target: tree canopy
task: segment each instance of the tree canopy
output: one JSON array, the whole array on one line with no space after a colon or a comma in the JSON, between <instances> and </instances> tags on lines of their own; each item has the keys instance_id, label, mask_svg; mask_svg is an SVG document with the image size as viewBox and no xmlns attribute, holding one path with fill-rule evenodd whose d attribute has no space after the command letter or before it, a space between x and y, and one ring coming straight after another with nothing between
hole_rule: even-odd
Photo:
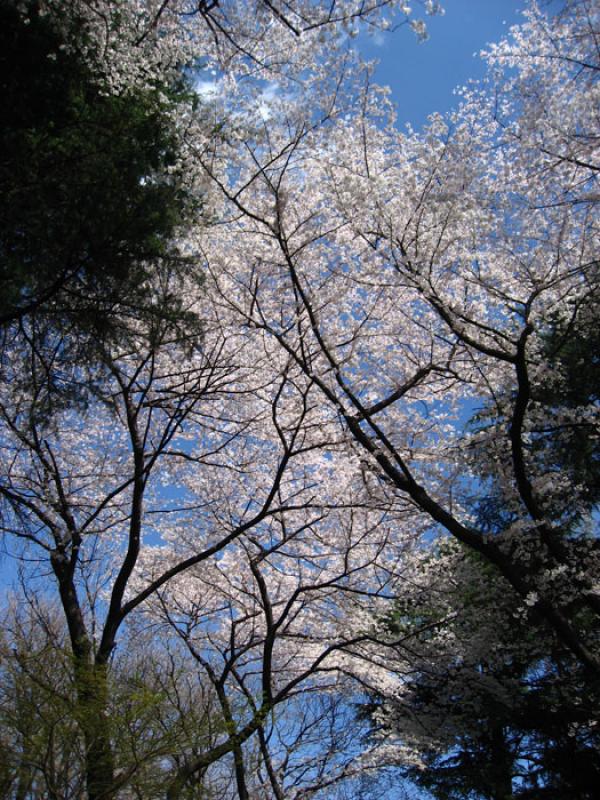
<instances>
[{"instance_id":1,"label":"tree canopy","mask_svg":"<svg viewBox=\"0 0 600 800\"><path fill-rule=\"evenodd\" d=\"M2 128L1 272L4 284L0 373L0 526L7 555L18 567L1 647L2 788L8 798L300 800L397 796L407 776L439 798L592 798L598 775L599 621L597 306L598 302L598 10L592 0L566 0L557 10L530 4L523 22L487 52L488 78L464 90L454 113L433 116L422 132L399 132L389 100L349 44L362 25L383 29L408 22L419 36L424 26L404 2L238 2L42 0L2 4L3 71L0 82L11 109ZM435 14L439 5L426 1L416 7Z\"/></svg>"},{"instance_id":2,"label":"tree canopy","mask_svg":"<svg viewBox=\"0 0 600 800\"><path fill-rule=\"evenodd\" d=\"M0 6L1 100L5 111L2 127L0 276L3 286L0 319L3 325L35 315L50 317L65 327L74 320L81 329L105 337L127 326L127 318L154 312L158 301L164 306L182 304L173 294L158 298L159 285L156 276L183 270L185 262L175 237L194 203L177 168L179 144L172 113L187 95L183 75L178 86L169 74L152 86L108 93L96 64L81 53L86 34L83 21L66 7L51 15L41 2L18 4L4 1Z\"/></svg>"}]
</instances>

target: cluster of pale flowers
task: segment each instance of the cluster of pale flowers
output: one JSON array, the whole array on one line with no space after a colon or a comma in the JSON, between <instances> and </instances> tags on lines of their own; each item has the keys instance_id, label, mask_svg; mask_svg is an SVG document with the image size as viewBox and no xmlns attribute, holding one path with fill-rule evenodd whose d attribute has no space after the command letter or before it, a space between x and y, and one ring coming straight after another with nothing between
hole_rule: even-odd
<instances>
[{"instance_id":1,"label":"cluster of pale flowers","mask_svg":"<svg viewBox=\"0 0 600 800\"><path fill-rule=\"evenodd\" d=\"M29 553L82 559L74 575L89 618L110 607L112 628L137 611L167 637L178 638L227 709L235 709L237 742L278 721L276 707L306 695L374 692L387 697L395 710L382 743L365 754L364 767L418 762L421 748L446 748L453 733L443 726L443 697L424 722L408 711L412 670L457 667L505 658L511 620L526 625L535 607L553 633L589 666L599 660L569 610L597 597L598 557L593 537L556 556L550 545L557 521L549 513L568 495L587 517L582 488L568 474L546 475L529 444L545 426L555 432L570 424L598 425L598 408L557 409L531 399L530 387L557 373L545 357L545 336L552 319L571 321L597 289L600 238L594 208L599 136L588 98L599 90L586 65L597 70L592 4L581 0L551 23L534 5L523 25L490 51L491 83L464 93L459 110L445 118L436 115L422 133L398 133L386 99L342 46L357 14L378 16L385 5L407 14L406 4L293 2L284 16L270 2L72 2L84 22L109 92L153 82L183 63L219 70L219 92L180 122L184 165L203 200L201 218L181 233L183 250L196 256L203 281L187 287L186 303L203 323L196 342L140 340L108 353L105 383L86 407L39 419L36 394L21 394L22 353L7 353L3 365L1 450L7 530L25 540ZM477 504L492 482L506 507L507 526L492 533L478 526ZM484 674L485 686L460 686L466 712L476 714L481 693L506 690ZM469 586L487 613L472 614L455 600L461 586ZM390 634L381 620L399 606L413 623ZM464 557L462 545L478 549L494 578ZM433 531L459 539L431 557ZM286 100L264 111L266 79ZM429 637L415 623L424 605L431 611ZM285 735L281 733L280 759L278 780L285 786ZM538 572L527 567L545 547L549 562ZM42 367L31 353L26 362L35 375ZM478 410L484 422L465 431ZM301 87L290 79L294 73L306 75ZM290 722L290 739L302 740ZM455 685L442 686L450 701Z\"/></svg>"}]
</instances>

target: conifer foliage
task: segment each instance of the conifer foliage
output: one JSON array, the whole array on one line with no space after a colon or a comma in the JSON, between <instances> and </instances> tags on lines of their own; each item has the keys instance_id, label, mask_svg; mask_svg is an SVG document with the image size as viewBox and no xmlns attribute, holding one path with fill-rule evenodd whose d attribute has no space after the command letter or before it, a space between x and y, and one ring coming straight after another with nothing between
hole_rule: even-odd
<instances>
[{"instance_id":1,"label":"conifer foliage","mask_svg":"<svg viewBox=\"0 0 600 800\"><path fill-rule=\"evenodd\" d=\"M600 554L598 535L598 198L599 12L593 0L567 0L557 9L530 3L522 23L486 53L488 78L464 90L453 114L432 116L422 132L398 132L387 96L349 45L362 26L382 30L407 23L419 37L425 33L417 12L437 13L438 3L346 1L35 0L1 4L1 92L9 109L2 126L1 182L0 526L15 585L5 616L0 685L2 789L10 800L85 797L89 800L325 799L397 796L407 775L439 798L591 800L598 777Z\"/></svg>"}]
</instances>

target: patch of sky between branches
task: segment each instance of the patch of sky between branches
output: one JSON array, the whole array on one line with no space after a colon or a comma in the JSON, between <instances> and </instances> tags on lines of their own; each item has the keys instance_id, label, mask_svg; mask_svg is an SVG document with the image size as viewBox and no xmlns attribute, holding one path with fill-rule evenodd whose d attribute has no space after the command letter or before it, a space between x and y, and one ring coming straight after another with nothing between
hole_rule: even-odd
<instances>
[{"instance_id":1,"label":"patch of sky between branches","mask_svg":"<svg viewBox=\"0 0 600 800\"><path fill-rule=\"evenodd\" d=\"M458 100L456 92L460 86L484 76L486 67L479 54L490 43L500 41L508 32L509 27L522 21L522 11L526 5L524 0L443 0L444 16L427 17L428 39L420 40L403 26L395 32L378 31L374 34L362 33L357 40L358 48L365 59L378 61L374 77L376 83L390 87L393 101L397 107L399 128L408 125L417 130L426 124L429 116L434 113L445 113L456 107Z\"/></svg>"}]
</instances>

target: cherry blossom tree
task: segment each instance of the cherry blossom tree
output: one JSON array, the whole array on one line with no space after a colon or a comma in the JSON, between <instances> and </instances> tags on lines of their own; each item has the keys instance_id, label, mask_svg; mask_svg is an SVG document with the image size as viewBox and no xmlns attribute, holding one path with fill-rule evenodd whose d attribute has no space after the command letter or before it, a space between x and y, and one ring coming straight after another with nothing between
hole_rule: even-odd
<instances>
[{"instance_id":1,"label":"cherry blossom tree","mask_svg":"<svg viewBox=\"0 0 600 800\"><path fill-rule=\"evenodd\" d=\"M128 769L120 763L109 721L112 664L119 631L134 611L163 597L169 584L205 562L208 582L214 559L252 534L259 553L273 547L270 519L277 519L283 530L312 531L325 511L341 503L316 490L326 457L340 449L339 434L318 418L311 385L288 357L280 358L236 316L225 314L219 295L199 289L196 277L146 272L139 278L158 304L168 296L178 296L183 310L203 325L186 331L169 315L132 315L125 340L97 342L93 366L75 360L77 328L61 328L36 315L12 314L3 330L2 391L2 527L11 551L27 565L27 586L43 588L53 581L58 593L73 659L74 701L85 753L85 782L89 798L115 796L131 779ZM343 37L354 32L361 19L385 27L382 11L398 9L404 20L410 11L396 3L297 3L283 9L273 3L84 3L51 1L16 7L25 27L47 17L60 33L59 53L48 52L48 59L72 59L87 64L89 81L97 83L99 96L128 99L132 92L156 91L178 78L181 69L213 69L245 98L245 109L254 105L259 81L267 79L288 87L305 68L313 73L311 86L343 50ZM197 234L219 219L222 201L207 179L196 154L237 136L246 123L227 106L215 121L189 104L174 121L181 144L180 161L169 167L179 175L188 169L187 191L205 196ZM177 796L197 773L227 752L239 753L239 736L230 732L224 743L189 763L174 762L170 795ZM352 538L334 548L338 562L325 582L346 579L345 554L355 546ZM258 731L275 701L261 698L248 731ZM176 244L202 262L201 249L191 235ZM285 696L314 671L304 666L289 681ZM224 718L232 724L227 697L217 692ZM376 556L370 552L358 561L357 573L371 565ZM313 657L315 667L323 661L329 646ZM258 565L251 560L258 589L262 586ZM293 590L287 614L295 615ZM265 651L273 646L271 631ZM120 302L117 314L127 313Z\"/></svg>"},{"instance_id":2,"label":"cherry blossom tree","mask_svg":"<svg viewBox=\"0 0 600 800\"><path fill-rule=\"evenodd\" d=\"M597 118L593 102L598 90L597 15L592 3L574 2L551 21L533 6L525 23L488 55L491 71L488 84L465 92L459 110L445 119L434 115L424 133L403 135L382 120L383 104L366 84L363 91L307 120L290 115L280 128L273 119L264 134L246 139L247 156L233 171L202 155L203 166L229 200L231 218L226 234L211 239L209 254L218 288L248 324L276 342L318 387L332 419L337 420L371 481L402 498L427 519L494 564L526 606L531 603L562 642L592 673L598 672L598 653L581 620L598 612L596 537L585 534L586 520L593 525L584 489L569 470L536 457L543 442L554 440L569 448L571 431L581 427L597 432L597 403L593 396L575 408L559 401L543 402L544 385L561 386L561 374L546 345L553 331L564 330L563 342L582 325L597 297ZM491 474L500 488L506 523L489 531L477 523L478 508L490 485ZM465 421L480 409L482 424L465 431ZM566 523L573 511L580 522L576 530Z\"/></svg>"},{"instance_id":3,"label":"cherry blossom tree","mask_svg":"<svg viewBox=\"0 0 600 800\"><path fill-rule=\"evenodd\" d=\"M356 778L350 766L356 742L348 742L349 755L339 752L341 701L336 697L362 685L350 667L375 636L368 626L379 605L397 593L398 565L416 537L398 537L412 511L367 489L360 463L349 455L337 424L326 425L314 385L288 357L267 348L261 332L243 331L207 293L197 311L207 327L201 339L180 340L171 327L150 336L141 329L136 349L104 349L104 370L85 404L46 412L47 377L54 367L45 357L61 346L59 333L46 331L46 348L14 346L3 367L2 432L2 528L27 574L24 583L32 597L55 584L67 630L73 692L68 699L81 732L86 787L89 797L114 796L144 782L149 766L140 744L133 749L115 734L116 672L126 659L116 648L123 627L133 637L144 619L158 642L177 641L188 656L186 669L199 676L214 703L215 735L189 749L188 740L174 742L175 753L161 756L162 786L172 798L186 796L200 780L222 781L222 759L233 754L238 796L249 796L248 758L258 759L266 781L276 796L318 790L322 782ZM316 728L329 731L330 738L318 754L313 743ZM279 711L289 720L272 732ZM312 753L314 765L309 768L300 748ZM21 381L38 391L24 394ZM40 331L28 331L33 346ZM153 743L150 730L142 741Z\"/></svg>"},{"instance_id":4,"label":"cherry blossom tree","mask_svg":"<svg viewBox=\"0 0 600 800\"><path fill-rule=\"evenodd\" d=\"M198 70L201 105L182 108L175 122L179 161L171 166L202 201L199 217L178 233L177 248L197 261L199 275L145 276L151 296L172 292L196 324L186 330L176 319L133 315L126 340L100 342L94 367L69 359L72 332L25 317L3 330L0 409L2 530L26 572L30 593L55 586L68 632L75 706L83 744L86 792L90 800L129 796L147 767L123 756L110 724L114 669L125 635L145 631L178 657L210 699L215 735L174 747L152 778L171 800L217 786L222 796L292 798L326 795L401 757L418 761L418 748L431 746L401 720L392 739L358 756L362 744L344 735L350 701L376 693L390 701L418 687L408 679L438 652L442 677L471 636L470 666L507 637L469 616L469 604L435 594L435 570L445 569L449 587L478 585L489 569L491 596L504 595L502 625L519 614L521 632L541 631L540 649L523 650L527 667L555 642L585 686L598 673L598 550L589 471L551 454L572 449L579 433L597 454L597 395L585 390L567 400L568 349L595 316L598 295L597 162L598 14L590 0L572 0L552 19L532 5L524 23L488 53L489 81L464 92L459 110L445 118L435 115L422 134L397 132L386 92L372 85L371 72L346 46L359 23L385 27L409 18L406 4L378 2L68 2L50 1L43 8L63 25L66 49L85 59L103 92L117 96L154 87L183 69ZM442 533L477 555L486 569L468 569L455 554L435 561L434 535ZM410 625L389 628L381 623L403 603L411 605ZM447 732L437 730L433 748L448 745Z\"/></svg>"},{"instance_id":5,"label":"cherry blossom tree","mask_svg":"<svg viewBox=\"0 0 600 800\"><path fill-rule=\"evenodd\" d=\"M371 492L404 502L422 530L447 532L489 566L465 571L460 562L440 561L437 581L427 570L427 554L405 578L425 586L411 612L416 620L400 637L421 633L425 646L401 646L394 684L389 660L370 651L368 672L355 662L352 670L389 701L397 736L390 746L378 743L364 763L423 765L422 752L443 752L456 745L444 701L457 697L456 670L471 704L461 722L463 734L495 706L506 710L524 750L506 751L505 770L499 770L493 796L505 795L517 764L530 759L526 780L558 790L553 778L567 766L594 757L598 661L598 546L594 508L597 501L598 399L593 342L598 293L597 159L598 13L592 3L571 1L552 19L532 5L523 25L487 54L491 74L484 85L464 91L460 109L446 118L434 116L423 134L400 135L385 117L385 101L364 79L364 87L337 85L336 102L303 116L299 102L280 126L274 117L244 139L248 155L236 162L234 150L216 149L199 154L206 173L221 188L229 207L227 232L206 240L212 278L225 304L282 348L321 393L324 418L338 424ZM429 616L418 608L432 603L444 569L452 575L454 596L488 582L488 605L474 620L463 601ZM506 685L521 680L531 689L529 712L539 703L533 724ZM494 617L494 585L505 600L502 623L488 626L482 614ZM489 687L469 685L484 663ZM509 659L520 664L521 674L502 675ZM422 669L430 694L410 677ZM578 699L583 691L591 702L584 712ZM576 791L571 775L560 790ZM411 591L404 588L399 597L400 608ZM559 681L556 698L547 687ZM549 718L539 711L548 702Z\"/></svg>"},{"instance_id":6,"label":"cherry blossom tree","mask_svg":"<svg viewBox=\"0 0 600 800\"><path fill-rule=\"evenodd\" d=\"M349 715L343 700L364 689L351 664L368 656L368 645L376 638L367 623L393 593L406 544L397 542L392 513L365 496L356 472L343 481L344 461L330 451L330 464L303 464L302 469L313 475L308 487L298 480L292 482L293 494L287 504L282 486L277 509L262 525L239 537L215 563L187 571L156 595L146 613L162 627L167 626L166 636L175 631L217 696L231 737L215 747L215 752L233 754L238 797L253 797L260 787L251 788L257 772L248 768L257 758L269 797L306 797L323 788L323 779L330 785L358 777L351 764L359 749L354 736L342 746L344 736L336 717ZM190 775L209 766L215 755L207 751L188 766ZM156 570L157 553L150 553L152 570ZM178 783L174 784L168 796L177 797ZM327 494L324 487L335 480ZM381 636L378 647L386 647Z\"/></svg>"}]
</instances>

